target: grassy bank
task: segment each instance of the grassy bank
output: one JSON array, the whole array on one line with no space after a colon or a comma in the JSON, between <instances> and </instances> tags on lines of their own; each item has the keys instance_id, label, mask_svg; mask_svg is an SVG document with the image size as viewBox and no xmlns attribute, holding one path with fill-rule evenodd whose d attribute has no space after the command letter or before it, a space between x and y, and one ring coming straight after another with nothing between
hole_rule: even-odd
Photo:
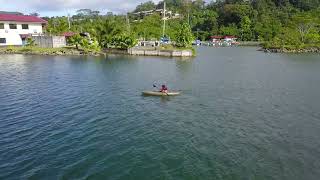
<instances>
[{"instance_id":1,"label":"grassy bank","mask_svg":"<svg viewBox=\"0 0 320 180\"><path fill-rule=\"evenodd\" d=\"M263 48L265 52L285 53L320 53L320 43L310 44L289 45L276 45L267 42L263 44Z\"/></svg>"},{"instance_id":2,"label":"grassy bank","mask_svg":"<svg viewBox=\"0 0 320 180\"><path fill-rule=\"evenodd\" d=\"M41 55L54 55L52 56L61 55L79 56L84 55L97 56L109 54L129 54L127 50L114 48L104 49L100 51L92 51L84 49L77 49L74 47L51 48L31 47L26 46L24 47L20 47L10 46L8 47L4 47L0 48L0 54L20 54ZM151 49L156 50L173 51L190 50L191 50L194 57L196 54L196 52L194 48L180 48L168 45L165 46L158 47L154 47Z\"/></svg>"},{"instance_id":3,"label":"grassy bank","mask_svg":"<svg viewBox=\"0 0 320 180\"><path fill-rule=\"evenodd\" d=\"M54 48L50 48L32 47L27 47L29 46L22 47L18 47L8 46L10 47L6 47L0 48L0 54L26 54L45 55L91 55L96 56L104 54L101 52L92 51L81 49L77 49L73 47Z\"/></svg>"}]
</instances>

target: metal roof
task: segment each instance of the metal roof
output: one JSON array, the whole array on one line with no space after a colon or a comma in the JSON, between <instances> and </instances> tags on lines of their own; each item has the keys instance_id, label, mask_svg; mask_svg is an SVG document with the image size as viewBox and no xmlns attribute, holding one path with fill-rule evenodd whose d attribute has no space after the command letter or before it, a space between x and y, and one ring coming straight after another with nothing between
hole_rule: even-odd
<instances>
[{"instance_id":1,"label":"metal roof","mask_svg":"<svg viewBox=\"0 0 320 180\"><path fill-rule=\"evenodd\" d=\"M47 22L47 21L43 19L36 16L23 15L9 14L0 14L0 21L6 21L23 22L30 22L46 24Z\"/></svg>"}]
</instances>

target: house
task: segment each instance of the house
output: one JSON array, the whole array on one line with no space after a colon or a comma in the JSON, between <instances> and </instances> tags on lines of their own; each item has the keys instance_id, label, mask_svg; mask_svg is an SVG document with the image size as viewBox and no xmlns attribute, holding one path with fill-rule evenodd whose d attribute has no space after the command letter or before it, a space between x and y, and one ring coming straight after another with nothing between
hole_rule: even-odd
<instances>
[{"instance_id":1,"label":"house","mask_svg":"<svg viewBox=\"0 0 320 180\"><path fill-rule=\"evenodd\" d=\"M226 41L235 42L237 39L237 37L233 36L224 36L224 40Z\"/></svg>"},{"instance_id":2,"label":"house","mask_svg":"<svg viewBox=\"0 0 320 180\"><path fill-rule=\"evenodd\" d=\"M35 16L24 15L18 14L10 14L4 13L6 14L0 14L0 46L7 46L9 45L20 46L25 44L27 37L32 36L39 36L43 34L43 28L47 23L47 21Z\"/></svg>"},{"instance_id":3,"label":"house","mask_svg":"<svg viewBox=\"0 0 320 180\"><path fill-rule=\"evenodd\" d=\"M64 32L60 35L62 36L66 36L64 37L69 38L77 34L78 33L73 32L69 31L71 32Z\"/></svg>"},{"instance_id":4,"label":"house","mask_svg":"<svg viewBox=\"0 0 320 180\"><path fill-rule=\"evenodd\" d=\"M211 42L210 42L212 46L230 46L239 45L239 42L235 41L237 40L237 37L233 36L211 36L210 39L211 37Z\"/></svg>"},{"instance_id":5,"label":"house","mask_svg":"<svg viewBox=\"0 0 320 180\"><path fill-rule=\"evenodd\" d=\"M213 46L222 46L223 40L222 42L223 36L212 36L210 37L211 41L210 44Z\"/></svg>"},{"instance_id":6,"label":"house","mask_svg":"<svg viewBox=\"0 0 320 180\"><path fill-rule=\"evenodd\" d=\"M163 16L163 14L164 10L162 9L157 9L153 10L143 11L132 13L134 19L136 19L133 21L138 21L140 18L140 20L147 16L154 15L152 14L157 14L161 16L162 18ZM165 13L166 19L173 19L180 18L181 16L181 15L177 13L173 13L172 11L166 10Z\"/></svg>"}]
</instances>

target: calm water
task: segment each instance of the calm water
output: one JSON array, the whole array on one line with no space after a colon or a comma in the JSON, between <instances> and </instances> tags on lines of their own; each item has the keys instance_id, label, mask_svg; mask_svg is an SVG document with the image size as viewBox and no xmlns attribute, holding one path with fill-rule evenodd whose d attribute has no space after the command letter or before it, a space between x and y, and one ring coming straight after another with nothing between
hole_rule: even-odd
<instances>
[{"instance_id":1,"label":"calm water","mask_svg":"<svg viewBox=\"0 0 320 180\"><path fill-rule=\"evenodd\" d=\"M320 55L294 55L266 54L258 51L254 48L199 48L197 57L193 60L180 60L152 57L132 57L110 56L106 58L86 57L65 57L4 55L0 55L0 179L121 179L125 180L132 179L200 179L260 179L317 180L320 176ZM141 96L141 91L151 89L153 83L167 83L169 88L183 91L181 96L166 98Z\"/></svg>"}]
</instances>

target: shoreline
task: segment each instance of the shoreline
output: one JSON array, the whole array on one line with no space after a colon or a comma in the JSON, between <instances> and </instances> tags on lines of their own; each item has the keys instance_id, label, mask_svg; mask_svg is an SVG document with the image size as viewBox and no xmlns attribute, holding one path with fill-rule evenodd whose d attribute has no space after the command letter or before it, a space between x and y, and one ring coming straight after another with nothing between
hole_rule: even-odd
<instances>
[{"instance_id":1,"label":"shoreline","mask_svg":"<svg viewBox=\"0 0 320 180\"><path fill-rule=\"evenodd\" d=\"M31 55L35 55L54 56L97 56L106 55L106 53L100 52L88 51L82 50L78 50L74 48L67 48L69 47L61 48L49 48L29 47L2 47L4 48L0 48L0 55L5 54L16 54Z\"/></svg>"},{"instance_id":2,"label":"shoreline","mask_svg":"<svg viewBox=\"0 0 320 180\"><path fill-rule=\"evenodd\" d=\"M103 49L100 51L88 51L69 47L57 48L50 48L30 47L0 47L0 55L5 54L14 54L33 55L56 56L105 56L109 54L114 54L134 56L147 56L170 57L194 57L195 53L191 50L182 50L178 49L166 50L159 50L139 49L135 49L131 48L126 50L127 49L114 49L116 48Z\"/></svg>"},{"instance_id":3,"label":"shoreline","mask_svg":"<svg viewBox=\"0 0 320 180\"><path fill-rule=\"evenodd\" d=\"M242 47L240 46L247 47L258 47L262 45L262 42L258 41L239 41L240 44L237 46L239 46Z\"/></svg>"},{"instance_id":4,"label":"shoreline","mask_svg":"<svg viewBox=\"0 0 320 180\"><path fill-rule=\"evenodd\" d=\"M63 48L49 48L27 47L0 47L0 55L11 54L33 55L54 56L107 56L108 54L113 55L117 55L140 56L146 56L169 57L193 57L197 55L192 50L182 49L169 49L171 50L165 49L127 49L129 50L121 49L115 49L111 48L102 50L97 52L93 51L78 50L74 48L65 47ZM320 54L320 47L304 48L299 49L283 48L266 48L262 47L257 51L261 51L267 53L273 53L294 54L315 53Z\"/></svg>"},{"instance_id":5,"label":"shoreline","mask_svg":"<svg viewBox=\"0 0 320 180\"><path fill-rule=\"evenodd\" d=\"M312 48L305 48L297 49L281 48L261 48L260 51L262 51L266 53L286 53L291 54L295 53L299 54L308 53L320 53L320 47L314 47Z\"/></svg>"}]
</instances>

